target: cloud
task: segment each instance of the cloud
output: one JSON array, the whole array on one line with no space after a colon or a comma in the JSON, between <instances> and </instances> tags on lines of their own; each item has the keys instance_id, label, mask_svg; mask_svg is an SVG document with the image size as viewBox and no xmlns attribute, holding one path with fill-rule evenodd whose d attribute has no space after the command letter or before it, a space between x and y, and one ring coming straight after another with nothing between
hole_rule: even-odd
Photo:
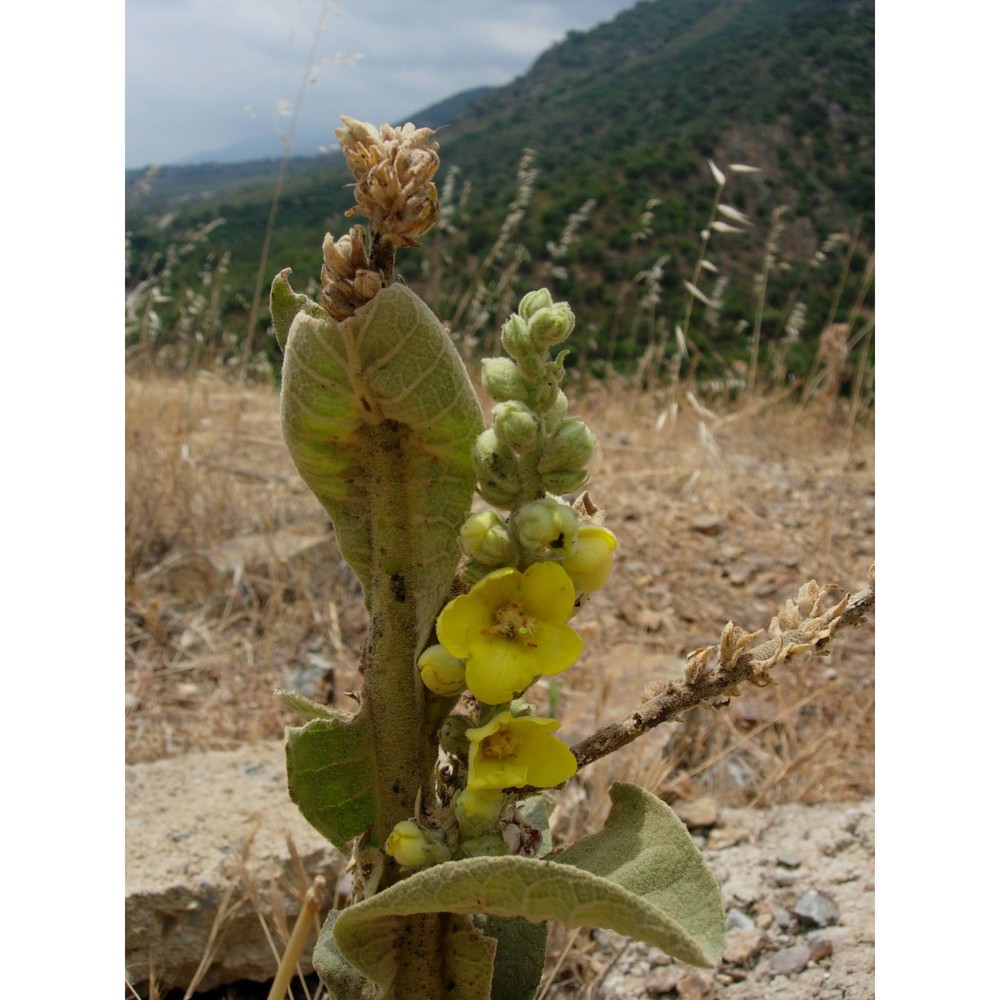
<instances>
[{"instance_id":1,"label":"cloud","mask_svg":"<svg viewBox=\"0 0 1000 1000\"><path fill-rule=\"evenodd\" d=\"M312 47L316 53L300 110L299 133L332 130L342 112L371 121L396 120L471 86L503 84L526 71L537 56L571 29L586 29L631 5L635 0L586 0L573 4L551 0L441 0L432 4L400 0L304 0L281 4L264 0L126 0L126 157L129 167L176 160L283 128L274 111L279 99L295 105ZM275 137L275 156L281 151Z\"/></svg>"}]
</instances>

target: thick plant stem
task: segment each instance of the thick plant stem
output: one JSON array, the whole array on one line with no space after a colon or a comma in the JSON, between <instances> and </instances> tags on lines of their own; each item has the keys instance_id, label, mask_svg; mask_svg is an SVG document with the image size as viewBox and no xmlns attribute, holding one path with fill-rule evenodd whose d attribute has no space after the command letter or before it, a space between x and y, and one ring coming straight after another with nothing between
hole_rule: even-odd
<instances>
[{"instance_id":1,"label":"thick plant stem","mask_svg":"<svg viewBox=\"0 0 1000 1000\"><path fill-rule=\"evenodd\" d=\"M408 479L403 437L411 432L393 420L370 426L370 495L374 501L369 528L374 558L368 595L370 624L362 661L364 684L361 701L368 707L371 724L377 800L376 821L370 835L369 844L381 851L395 824L413 816L423 790L429 790L436 756L435 734L427 731L424 691L414 662L425 637L418 635L416 592L419 581L407 579L415 530L406 492Z\"/></svg>"}]
</instances>

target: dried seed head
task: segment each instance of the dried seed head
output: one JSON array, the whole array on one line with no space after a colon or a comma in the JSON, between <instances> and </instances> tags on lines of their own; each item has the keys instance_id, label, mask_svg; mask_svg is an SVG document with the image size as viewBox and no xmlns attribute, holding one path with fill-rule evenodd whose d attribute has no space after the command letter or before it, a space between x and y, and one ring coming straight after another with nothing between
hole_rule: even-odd
<instances>
[{"instance_id":1,"label":"dried seed head","mask_svg":"<svg viewBox=\"0 0 1000 1000\"><path fill-rule=\"evenodd\" d=\"M355 190L356 206L346 214L362 213L370 219L374 230L382 241L398 246L419 246L418 238L433 226L438 214L437 190L431 179L439 166L438 143L431 141L432 129L416 127L409 123L399 128L384 124L379 128L343 115L344 127L337 129L336 134L356 181Z\"/></svg>"},{"instance_id":2,"label":"dried seed head","mask_svg":"<svg viewBox=\"0 0 1000 1000\"><path fill-rule=\"evenodd\" d=\"M334 319L341 320L353 315L357 308L373 298L386 283L377 271L372 269L365 248L365 228L359 225L351 228L350 233L335 241L331 234L326 234L323 245L324 262L321 271L321 283L320 300L323 306Z\"/></svg>"}]
</instances>

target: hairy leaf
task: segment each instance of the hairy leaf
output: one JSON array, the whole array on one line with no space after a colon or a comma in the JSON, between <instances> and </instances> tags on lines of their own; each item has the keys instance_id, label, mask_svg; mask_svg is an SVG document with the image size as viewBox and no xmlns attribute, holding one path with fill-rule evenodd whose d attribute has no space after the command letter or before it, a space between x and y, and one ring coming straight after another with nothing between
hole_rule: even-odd
<instances>
[{"instance_id":1,"label":"hairy leaf","mask_svg":"<svg viewBox=\"0 0 1000 1000\"><path fill-rule=\"evenodd\" d=\"M711 966L721 959L724 937L724 917L719 889L683 824L666 804L637 786L618 782L611 787L612 808L605 828L559 855L543 860L520 857L482 857L446 863L417 873L343 912L333 931L343 956L382 988L379 1000L399 1000L395 985L404 956L394 943L408 916L432 912L521 917L533 922L558 920L569 926L601 926L656 946L692 965ZM451 993L455 1000L471 1000L479 994Z\"/></svg>"},{"instance_id":2,"label":"hairy leaf","mask_svg":"<svg viewBox=\"0 0 1000 1000\"><path fill-rule=\"evenodd\" d=\"M481 410L466 371L450 339L433 313L411 290L399 284L383 289L352 317L338 323L305 297L294 294L283 271L272 285L272 311L280 341L287 326L282 373L281 412L285 439L298 471L332 518L342 554L361 580L370 607L374 571L389 575L397 601L415 601L419 638L426 636L447 594L459 556L458 531L469 509L474 486L470 447L483 427ZM408 539L404 551L388 550L384 538Z\"/></svg>"},{"instance_id":3,"label":"hairy leaf","mask_svg":"<svg viewBox=\"0 0 1000 1000\"><path fill-rule=\"evenodd\" d=\"M349 849L349 841L373 825L376 815L375 775L372 763L372 745L368 713L363 709L350 720L339 715L311 720L303 726L286 730L286 760L290 798L297 804L305 819L345 854Z\"/></svg>"}]
</instances>

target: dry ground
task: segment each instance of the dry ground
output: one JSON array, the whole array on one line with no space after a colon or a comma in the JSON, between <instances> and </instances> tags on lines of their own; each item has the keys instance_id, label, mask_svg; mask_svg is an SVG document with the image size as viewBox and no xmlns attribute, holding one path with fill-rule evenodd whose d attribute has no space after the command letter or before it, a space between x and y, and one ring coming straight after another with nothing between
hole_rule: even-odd
<instances>
[{"instance_id":1,"label":"dry ground","mask_svg":"<svg viewBox=\"0 0 1000 1000\"><path fill-rule=\"evenodd\" d=\"M135 762L278 737L292 719L273 697L274 689L296 684L307 693L348 708L366 623L359 587L339 556L324 513L295 473L282 443L274 388L235 386L203 374L181 382L149 378L127 382L126 759ZM682 392L656 394L594 384L569 388L572 409L590 423L601 441L589 489L619 540L615 574L573 622L588 640L584 656L550 691L570 743L631 710L648 681L676 673L688 651L716 640L727 619L749 629L764 627L782 603L809 579L860 589L874 560L874 446L870 425L849 425L842 410L791 407L788 403L706 404L718 417L694 409ZM594 781L630 775L672 800L709 791L727 805L850 800L873 792L874 640L871 628L837 636L829 656L783 667L771 688L749 691L721 710L701 709L648 735L618 756L593 766Z\"/></svg>"}]
</instances>

